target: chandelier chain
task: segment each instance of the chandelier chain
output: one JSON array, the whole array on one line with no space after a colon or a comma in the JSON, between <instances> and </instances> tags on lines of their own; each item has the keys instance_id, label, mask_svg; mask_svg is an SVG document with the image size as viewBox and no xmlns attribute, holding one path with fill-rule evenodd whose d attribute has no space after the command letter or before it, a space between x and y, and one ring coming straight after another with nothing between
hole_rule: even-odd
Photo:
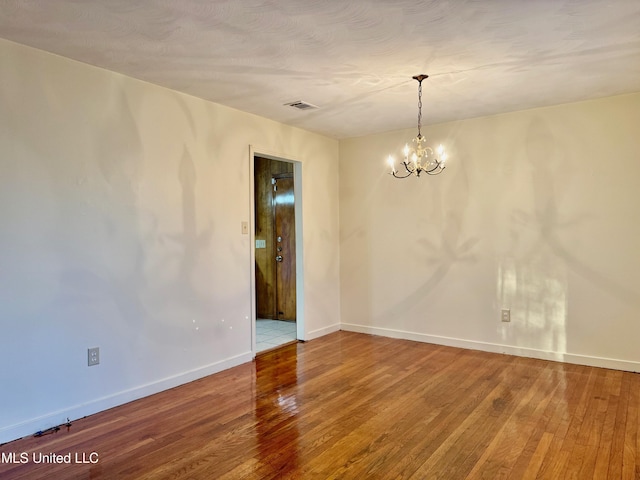
<instances>
[{"instance_id":1,"label":"chandelier chain","mask_svg":"<svg viewBox=\"0 0 640 480\"><path fill-rule=\"evenodd\" d=\"M421 124L422 112L421 114L422 106L422 80L419 81L418 96L418 138L421 138Z\"/></svg>"}]
</instances>

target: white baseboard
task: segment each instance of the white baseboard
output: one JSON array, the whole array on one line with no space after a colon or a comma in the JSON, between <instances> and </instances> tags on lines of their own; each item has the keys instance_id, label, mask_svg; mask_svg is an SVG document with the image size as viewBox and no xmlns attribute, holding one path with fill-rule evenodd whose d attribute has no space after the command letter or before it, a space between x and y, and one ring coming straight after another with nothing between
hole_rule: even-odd
<instances>
[{"instance_id":1,"label":"white baseboard","mask_svg":"<svg viewBox=\"0 0 640 480\"><path fill-rule=\"evenodd\" d=\"M483 342L411 332L399 330L343 323L340 329L347 331L377 335L386 337L410 340L426 343L505 354L574 364L635 372L640 372L640 362L583 355L540 350L529 348Z\"/></svg>"},{"instance_id":2,"label":"white baseboard","mask_svg":"<svg viewBox=\"0 0 640 480\"><path fill-rule=\"evenodd\" d=\"M50 413L12 425L0 428L0 444L12 441L67 422L67 418L74 420L90 415L181 385L244 363L252 361L252 355L250 351L218 362L157 381L90 401L86 403L69 407L65 409Z\"/></svg>"},{"instance_id":3,"label":"white baseboard","mask_svg":"<svg viewBox=\"0 0 640 480\"><path fill-rule=\"evenodd\" d=\"M305 338L305 341L312 340L337 331L341 330L341 324L338 323L325 327L308 332L307 333L307 338Z\"/></svg>"}]
</instances>

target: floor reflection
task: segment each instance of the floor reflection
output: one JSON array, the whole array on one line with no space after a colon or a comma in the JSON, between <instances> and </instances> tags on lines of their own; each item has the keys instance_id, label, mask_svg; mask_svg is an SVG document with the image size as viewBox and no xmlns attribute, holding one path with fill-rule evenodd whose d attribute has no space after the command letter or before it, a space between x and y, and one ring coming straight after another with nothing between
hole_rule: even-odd
<instances>
[{"instance_id":1,"label":"floor reflection","mask_svg":"<svg viewBox=\"0 0 640 480\"><path fill-rule=\"evenodd\" d=\"M299 422L300 406L298 400L299 389L298 384L297 345L293 344L256 357L256 389L254 413L256 422L255 430L257 443L259 466L259 474L264 477L280 478L299 470Z\"/></svg>"}]
</instances>

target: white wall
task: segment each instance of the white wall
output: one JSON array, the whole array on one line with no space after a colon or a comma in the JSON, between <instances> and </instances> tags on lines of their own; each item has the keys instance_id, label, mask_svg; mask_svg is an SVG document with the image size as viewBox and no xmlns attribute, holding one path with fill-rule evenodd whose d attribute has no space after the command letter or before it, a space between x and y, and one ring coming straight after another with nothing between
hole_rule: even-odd
<instances>
[{"instance_id":1,"label":"white wall","mask_svg":"<svg viewBox=\"0 0 640 480\"><path fill-rule=\"evenodd\" d=\"M251 236L241 234L241 222L251 219L251 188L249 146L302 162L305 291L304 316L308 338L339 328L338 145L336 141L80 63L0 40L0 347L0 442L6 441L145 395L251 359ZM102 364L87 368L87 347L100 346Z\"/></svg>"},{"instance_id":2,"label":"white wall","mask_svg":"<svg viewBox=\"0 0 640 480\"><path fill-rule=\"evenodd\" d=\"M443 344L640 371L640 183L640 94L635 94L424 127L427 139L449 146L452 154L446 170L441 176L397 180L387 174L385 160L388 153L399 154L401 147L416 134L415 129L341 141L340 152L341 288L343 329L381 334ZM511 308L511 323L500 323L500 309Z\"/></svg>"}]
</instances>

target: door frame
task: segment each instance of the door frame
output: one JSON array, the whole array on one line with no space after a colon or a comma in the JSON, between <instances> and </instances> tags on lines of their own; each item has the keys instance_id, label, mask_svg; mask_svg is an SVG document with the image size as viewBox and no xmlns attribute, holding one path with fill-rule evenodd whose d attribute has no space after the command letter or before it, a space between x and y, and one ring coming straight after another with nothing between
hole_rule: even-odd
<instances>
[{"instance_id":1,"label":"door frame","mask_svg":"<svg viewBox=\"0 0 640 480\"><path fill-rule=\"evenodd\" d=\"M255 254L255 167L254 159L256 156L293 164L294 168L293 178L294 182L295 233L296 237L295 245L296 251L296 335L298 340L307 340L306 323L304 317L304 269L302 200L303 196L302 187L302 163L286 155L275 153L249 144L250 202L250 226L249 230L250 236L250 273L251 295L251 346L252 358L256 357L256 322L257 318L256 299Z\"/></svg>"}]
</instances>

